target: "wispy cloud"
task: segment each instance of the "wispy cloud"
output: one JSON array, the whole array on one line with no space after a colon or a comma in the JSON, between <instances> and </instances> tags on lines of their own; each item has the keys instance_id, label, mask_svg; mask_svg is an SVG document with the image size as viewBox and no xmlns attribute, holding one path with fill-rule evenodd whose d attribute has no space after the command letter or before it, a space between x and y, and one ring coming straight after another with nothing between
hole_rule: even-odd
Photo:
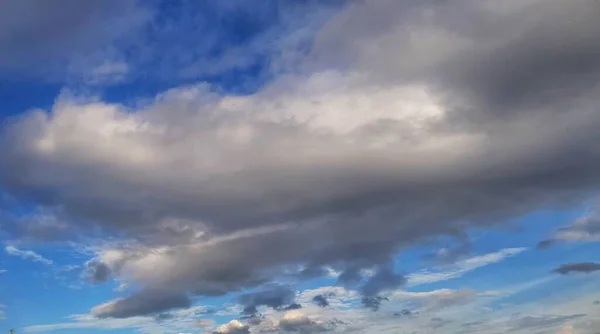
<instances>
[{"instance_id":1,"label":"wispy cloud","mask_svg":"<svg viewBox=\"0 0 600 334\"><path fill-rule=\"evenodd\" d=\"M408 286L413 286L432 283L442 281L458 278L469 272L479 268L500 262L507 258L515 256L527 250L527 248L508 248L499 251L478 256L459 261L457 263L446 270L424 270L408 275Z\"/></svg>"},{"instance_id":2,"label":"wispy cloud","mask_svg":"<svg viewBox=\"0 0 600 334\"><path fill-rule=\"evenodd\" d=\"M48 265L52 265L53 261L44 257L41 255L33 251L29 250L22 250L17 248L13 246L7 246L6 245L5 250L9 255L19 257L23 259L31 260L35 262L39 262Z\"/></svg>"}]
</instances>

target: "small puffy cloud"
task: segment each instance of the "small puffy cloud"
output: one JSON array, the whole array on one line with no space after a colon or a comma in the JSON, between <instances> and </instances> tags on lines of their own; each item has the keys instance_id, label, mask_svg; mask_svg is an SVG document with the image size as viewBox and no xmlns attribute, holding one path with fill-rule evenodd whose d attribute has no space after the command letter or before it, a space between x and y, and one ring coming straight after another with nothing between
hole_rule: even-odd
<instances>
[{"instance_id":1,"label":"small puffy cloud","mask_svg":"<svg viewBox=\"0 0 600 334\"><path fill-rule=\"evenodd\" d=\"M220 326L216 328L213 332L213 334L247 334L251 333L248 325L245 325L238 320L232 320L228 323Z\"/></svg>"},{"instance_id":2,"label":"small puffy cloud","mask_svg":"<svg viewBox=\"0 0 600 334\"><path fill-rule=\"evenodd\" d=\"M143 290L133 295L125 298L120 298L94 307L90 312L95 316L101 318L125 318L143 315L158 314L173 309L190 307L192 304L189 298L184 294L169 291L159 290Z\"/></svg>"},{"instance_id":3,"label":"small puffy cloud","mask_svg":"<svg viewBox=\"0 0 600 334\"><path fill-rule=\"evenodd\" d=\"M588 274L596 271L600 271L600 263L586 262L582 263L571 263L563 265L553 270L553 272L563 275L574 273L584 273Z\"/></svg>"},{"instance_id":4,"label":"small puffy cloud","mask_svg":"<svg viewBox=\"0 0 600 334\"><path fill-rule=\"evenodd\" d=\"M22 250L17 248L13 246L6 246L5 249L6 253L12 256L21 257L19 258L31 260L35 262L39 262L44 264L47 265L52 265L53 261L44 257L41 255L33 251L29 250Z\"/></svg>"}]
</instances>

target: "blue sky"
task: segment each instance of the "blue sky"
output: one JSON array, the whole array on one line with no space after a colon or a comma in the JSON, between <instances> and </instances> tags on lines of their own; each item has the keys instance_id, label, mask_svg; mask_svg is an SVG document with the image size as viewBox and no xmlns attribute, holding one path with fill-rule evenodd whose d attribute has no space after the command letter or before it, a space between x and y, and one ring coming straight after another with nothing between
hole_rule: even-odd
<instances>
[{"instance_id":1,"label":"blue sky","mask_svg":"<svg viewBox=\"0 0 600 334\"><path fill-rule=\"evenodd\" d=\"M462 0L450 2L389 0L211 1L65 0L61 7L39 0L0 2L0 242L0 332L35 333L303 333L485 333L595 334L600 324L600 190L599 105L600 46L595 41L600 28L595 16L599 4L592 0Z\"/></svg>"}]
</instances>

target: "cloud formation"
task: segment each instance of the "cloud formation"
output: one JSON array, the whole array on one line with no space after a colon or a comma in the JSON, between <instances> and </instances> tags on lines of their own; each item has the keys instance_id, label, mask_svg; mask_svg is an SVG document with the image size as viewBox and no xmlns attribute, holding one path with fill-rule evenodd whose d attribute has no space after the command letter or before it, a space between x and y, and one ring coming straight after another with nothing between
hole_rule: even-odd
<instances>
[{"instance_id":1,"label":"cloud formation","mask_svg":"<svg viewBox=\"0 0 600 334\"><path fill-rule=\"evenodd\" d=\"M471 228L488 228L535 210L568 206L595 195L600 181L599 88L593 84L600 73L600 46L597 42L597 1L485 1L465 0L449 2L384 0L356 2L331 18L317 33L308 52L294 54L294 71L284 68L256 93L241 96L224 94L204 83L170 89L147 101L125 105L85 96L62 94L51 109L31 111L4 126L0 142L0 183L18 200L32 200L85 233L93 230L112 231L127 238L126 245L110 245L97 250L98 266L118 280L141 288L136 294L95 307L94 314L101 317L126 317L190 306L188 296L217 296L264 285L298 267L316 272L328 266L342 273L339 282L364 279L358 273L368 268L377 271L360 290L369 305L379 306L381 291L398 289L404 282L403 276L384 268L399 250L442 236L461 237ZM107 279L95 270L91 277ZM248 301L247 306L270 304Z\"/></svg>"}]
</instances>

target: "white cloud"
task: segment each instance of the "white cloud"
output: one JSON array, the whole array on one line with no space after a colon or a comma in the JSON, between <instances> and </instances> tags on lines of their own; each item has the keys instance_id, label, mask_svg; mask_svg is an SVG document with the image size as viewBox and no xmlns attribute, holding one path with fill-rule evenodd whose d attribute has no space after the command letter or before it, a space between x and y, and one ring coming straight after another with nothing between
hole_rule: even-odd
<instances>
[{"instance_id":1,"label":"white cloud","mask_svg":"<svg viewBox=\"0 0 600 334\"><path fill-rule=\"evenodd\" d=\"M242 323L238 320L231 320L229 323L219 326L215 329L215 333L222 334L248 334L250 333L249 326Z\"/></svg>"},{"instance_id":2,"label":"white cloud","mask_svg":"<svg viewBox=\"0 0 600 334\"><path fill-rule=\"evenodd\" d=\"M21 250L13 246L6 246L5 251L10 255L22 258L23 259L27 259L31 260L35 262L39 262L48 265L52 265L53 261L48 259L33 251L29 250Z\"/></svg>"},{"instance_id":3,"label":"white cloud","mask_svg":"<svg viewBox=\"0 0 600 334\"><path fill-rule=\"evenodd\" d=\"M436 271L434 270L425 270L414 273L407 276L409 286L414 286L442 281L460 277L467 273L476 269L500 262L505 259L515 256L527 250L526 248L507 248L500 251L477 256L459 261L447 270Z\"/></svg>"}]
</instances>

